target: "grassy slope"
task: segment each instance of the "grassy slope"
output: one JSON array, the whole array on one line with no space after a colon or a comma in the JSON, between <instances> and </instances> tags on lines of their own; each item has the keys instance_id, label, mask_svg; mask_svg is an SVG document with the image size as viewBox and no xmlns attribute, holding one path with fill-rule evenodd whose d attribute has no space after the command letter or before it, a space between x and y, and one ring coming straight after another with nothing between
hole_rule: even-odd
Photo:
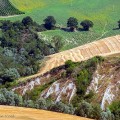
<instances>
[{"instance_id":1,"label":"grassy slope","mask_svg":"<svg viewBox=\"0 0 120 120\"><path fill-rule=\"evenodd\" d=\"M15 15L23 13L21 12L12 5L9 0L0 0L0 16L4 16Z\"/></svg>"},{"instance_id":2,"label":"grassy slope","mask_svg":"<svg viewBox=\"0 0 120 120\"><path fill-rule=\"evenodd\" d=\"M47 120L75 120L73 119L78 120L90 120L90 119L79 117L65 114L52 112L41 110L27 108L13 107L4 106L0 106L0 120L44 120L42 119ZM4 117L1 117L2 116Z\"/></svg>"},{"instance_id":3,"label":"grassy slope","mask_svg":"<svg viewBox=\"0 0 120 120\"><path fill-rule=\"evenodd\" d=\"M65 43L62 49L63 50L69 49L86 43L89 42L110 36L118 34L120 34L120 31L118 30L112 30L112 29L117 27L117 22L120 18L119 14L118 14L120 11L120 6L119 8L120 1L118 0L89 0L89 3L88 0L45 0L21 0L23 1L17 0L11 0L12 3L19 9L26 12L26 14L24 15L18 16L14 18L9 18L7 19L16 20L21 19L25 16L29 15L30 16L36 21L40 24L41 24L43 20L46 16L51 15L55 16L58 25L60 25L64 27L66 27L66 22L68 18L72 16L76 17L79 21L81 21L85 19L89 19L93 21L95 25L91 32L84 32L70 33L58 30L54 31L43 32L43 34L50 38L51 36L58 35L62 36Z\"/></svg>"}]
</instances>

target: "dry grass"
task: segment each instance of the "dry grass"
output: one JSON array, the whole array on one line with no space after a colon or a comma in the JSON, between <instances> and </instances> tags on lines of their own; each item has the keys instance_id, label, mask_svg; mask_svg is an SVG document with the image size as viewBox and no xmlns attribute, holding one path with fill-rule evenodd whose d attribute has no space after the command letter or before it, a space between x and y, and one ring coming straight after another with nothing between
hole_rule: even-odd
<instances>
[{"instance_id":1,"label":"dry grass","mask_svg":"<svg viewBox=\"0 0 120 120\"><path fill-rule=\"evenodd\" d=\"M28 108L15 107L7 106L0 106L0 120L90 120L90 119L79 117L71 115L66 114L58 113L47 111L34 109Z\"/></svg>"}]
</instances>

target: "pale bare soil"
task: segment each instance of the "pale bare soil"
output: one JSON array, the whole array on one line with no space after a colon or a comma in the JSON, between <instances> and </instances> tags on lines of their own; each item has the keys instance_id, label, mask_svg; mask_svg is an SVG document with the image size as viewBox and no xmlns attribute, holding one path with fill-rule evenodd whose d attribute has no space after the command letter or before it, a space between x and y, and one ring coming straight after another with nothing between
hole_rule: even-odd
<instances>
[{"instance_id":1,"label":"pale bare soil","mask_svg":"<svg viewBox=\"0 0 120 120\"><path fill-rule=\"evenodd\" d=\"M64 65L64 64L67 60L71 60L76 62L81 61L82 61L86 60L95 56L106 56L113 55L119 53L120 53L120 35L115 36L111 37L110 37L96 41L80 46L72 49L68 50L55 54L48 56L45 58L47 59L44 65L37 74L21 79L19 80L24 80L33 78L41 75L49 71L54 68L59 66Z\"/></svg>"},{"instance_id":2,"label":"pale bare soil","mask_svg":"<svg viewBox=\"0 0 120 120\"><path fill-rule=\"evenodd\" d=\"M0 120L90 120L90 119L79 117L71 115L66 114L58 113L47 111L34 109L28 108L17 107L5 106L0 106Z\"/></svg>"}]
</instances>

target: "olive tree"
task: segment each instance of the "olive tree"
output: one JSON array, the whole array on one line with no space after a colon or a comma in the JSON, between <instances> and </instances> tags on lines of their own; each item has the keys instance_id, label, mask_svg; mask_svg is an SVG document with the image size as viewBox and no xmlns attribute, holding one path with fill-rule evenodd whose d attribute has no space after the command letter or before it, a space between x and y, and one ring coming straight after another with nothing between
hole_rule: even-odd
<instances>
[{"instance_id":1,"label":"olive tree","mask_svg":"<svg viewBox=\"0 0 120 120\"><path fill-rule=\"evenodd\" d=\"M83 30L88 31L89 31L90 27L94 27L92 26L94 25L92 21L88 20L85 20L80 23L80 24L83 28Z\"/></svg>"},{"instance_id":2,"label":"olive tree","mask_svg":"<svg viewBox=\"0 0 120 120\"><path fill-rule=\"evenodd\" d=\"M46 16L48 17L44 19L44 23L46 23L44 25L46 29L50 30L55 28L56 21L54 17L52 16Z\"/></svg>"},{"instance_id":3,"label":"olive tree","mask_svg":"<svg viewBox=\"0 0 120 120\"><path fill-rule=\"evenodd\" d=\"M70 29L70 31L73 31L71 32L75 31L75 30L78 26L78 20L76 18L72 17L70 17L67 21L67 27L71 28Z\"/></svg>"}]
</instances>

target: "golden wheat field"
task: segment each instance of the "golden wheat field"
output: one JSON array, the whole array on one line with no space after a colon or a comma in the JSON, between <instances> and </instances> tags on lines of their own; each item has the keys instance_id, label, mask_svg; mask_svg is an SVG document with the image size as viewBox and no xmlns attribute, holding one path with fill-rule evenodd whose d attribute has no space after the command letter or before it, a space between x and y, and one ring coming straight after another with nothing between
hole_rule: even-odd
<instances>
[{"instance_id":1,"label":"golden wheat field","mask_svg":"<svg viewBox=\"0 0 120 120\"><path fill-rule=\"evenodd\" d=\"M65 51L49 56L48 55L48 60L47 60L45 65L41 71L38 71L42 74L52 69L53 68L63 65L67 60L71 60L75 62L82 61L86 60L95 56L104 56L113 54L118 53L120 52L120 35L118 35L116 36L110 37L97 41L81 46Z\"/></svg>"},{"instance_id":2,"label":"golden wheat field","mask_svg":"<svg viewBox=\"0 0 120 120\"><path fill-rule=\"evenodd\" d=\"M90 119L79 117L71 115L66 114L58 113L47 111L34 109L28 108L17 107L7 106L0 106L0 120L90 120Z\"/></svg>"},{"instance_id":3,"label":"golden wheat field","mask_svg":"<svg viewBox=\"0 0 120 120\"><path fill-rule=\"evenodd\" d=\"M64 65L64 64L67 60L71 60L75 62L82 61L86 60L95 56L106 56L115 54L120 53L120 35L115 35L117 36L114 36L103 39L89 43L72 49L68 50L58 53L51 55L46 57L46 61L45 61L44 65L37 74L27 77L23 79L19 79L21 80L25 80L27 79L36 77L41 75L51 70L52 69L62 65Z\"/></svg>"}]
</instances>

